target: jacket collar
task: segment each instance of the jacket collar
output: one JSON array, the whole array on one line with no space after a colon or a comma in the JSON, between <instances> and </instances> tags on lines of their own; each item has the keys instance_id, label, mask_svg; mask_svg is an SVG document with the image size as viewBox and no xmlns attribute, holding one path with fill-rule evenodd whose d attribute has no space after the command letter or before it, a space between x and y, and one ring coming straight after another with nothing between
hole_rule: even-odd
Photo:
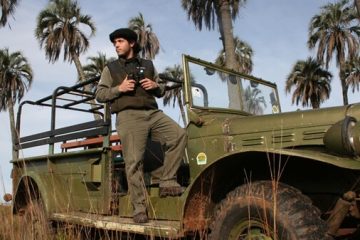
<instances>
[{"instance_id":1,"label":"jacket collar","mask_svg":"<svg viewBox=\"0 0 360 240\"><path fill-rule=\"evenodd\" d=\"M141 62L140 57L138 56L135 57L130 59L127 59L119 57L118 59L121 64L126 65L124 64L129 63L135 61L140 64Z\"/></svg>"}]
</instances>

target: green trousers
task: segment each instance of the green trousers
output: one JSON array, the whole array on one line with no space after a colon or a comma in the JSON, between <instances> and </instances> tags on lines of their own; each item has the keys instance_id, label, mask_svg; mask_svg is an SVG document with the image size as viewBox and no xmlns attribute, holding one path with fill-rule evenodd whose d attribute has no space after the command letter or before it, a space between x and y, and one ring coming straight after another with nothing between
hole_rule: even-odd
<instances>
[{"instance_id":1,"label":"green trousers","mask_svg":"<svg viewBox=\"0 0 360 240\"><path fill-rule=\"evenodd\" d=\"M159 175L160 181L160 187L170 187L179 185L176 181L176 173L182 161L185 152L186 140L186 133L184 129L179 126L176 122L166 115L160 110L135 110L129 109L117 113L116 128L121 140L123 156L124 158L129 191L132 204L134 208L134 215L146 211L147 200L147 193L144 182L143 164L146 147L149 136L153 139L159 139L165 146L165 153L164 162Z\"/></svg>"}]
</instances>

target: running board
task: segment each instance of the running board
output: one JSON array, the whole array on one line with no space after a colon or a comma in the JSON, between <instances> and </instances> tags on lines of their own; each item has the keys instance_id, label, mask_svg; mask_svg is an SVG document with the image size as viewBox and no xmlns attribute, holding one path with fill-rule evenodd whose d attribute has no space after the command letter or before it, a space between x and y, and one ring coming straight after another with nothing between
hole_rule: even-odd
<instances>
[{"instance_id":1,"label":"running board","mask_svg":"<svg viewBox=\"0 0 360 240\"><path fill-rule=\"evenodd\" d=\"M141 224L137 224L133 222L132 218L127 218L115 216L107 216L95 214L76 212L70 213L53 213L50 218L51 220L84 226L92 227L100 229L140 234L152 236L174 238L178 238L183 236L180 232L180 221L156 220L151 220L147 223Z\"/></svg>"}]
</instances>

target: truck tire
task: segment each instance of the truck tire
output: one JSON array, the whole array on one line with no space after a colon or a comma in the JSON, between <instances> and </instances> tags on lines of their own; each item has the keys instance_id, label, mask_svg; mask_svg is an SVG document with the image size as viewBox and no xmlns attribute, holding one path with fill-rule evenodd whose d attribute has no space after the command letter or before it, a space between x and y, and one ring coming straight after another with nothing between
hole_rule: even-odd
<instances>
[{"instance_id":1,"label":"truck tire","mask_svg":"<svg viewBox=\"0 0 360 240\"><path fill-rule=\"evenodd\" d=\"M230 192L225 199L220 202L214 213L210 229L209 239L212 240L299 240L328 240L333 239L326 234L326 223L320 218L319 210L312 204L310 199L302 194L299 190L284 184L278 183L276 191L273 191L272 181L260 181L243 185ZM274 196L273 192L277 193Z\"/></svg>"}]
</instances>

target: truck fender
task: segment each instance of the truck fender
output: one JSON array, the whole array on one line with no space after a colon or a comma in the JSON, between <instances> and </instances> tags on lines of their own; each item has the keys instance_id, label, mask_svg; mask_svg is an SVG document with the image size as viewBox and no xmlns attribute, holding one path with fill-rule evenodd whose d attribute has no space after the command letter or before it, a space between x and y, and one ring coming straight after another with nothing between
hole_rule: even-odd
<instances>
[{"instance_id":1,"label":"truck fender","mask_svg":"<svg viewBox=\"0 0 360 240\"><path fill-rule=\"evenodd\" d=\"M22 176L20 180L18 185L16 186L16 190L14 195L13 206L13 212L17 214L19 210L27 205L31 200L40 198L44 205L46 213L49 213L53 208L50 203L51 203L50 198L50 191L46 191L45 180L41 178L41 176L34 174L30 173Z\"/></svg>"}]
</instances>

